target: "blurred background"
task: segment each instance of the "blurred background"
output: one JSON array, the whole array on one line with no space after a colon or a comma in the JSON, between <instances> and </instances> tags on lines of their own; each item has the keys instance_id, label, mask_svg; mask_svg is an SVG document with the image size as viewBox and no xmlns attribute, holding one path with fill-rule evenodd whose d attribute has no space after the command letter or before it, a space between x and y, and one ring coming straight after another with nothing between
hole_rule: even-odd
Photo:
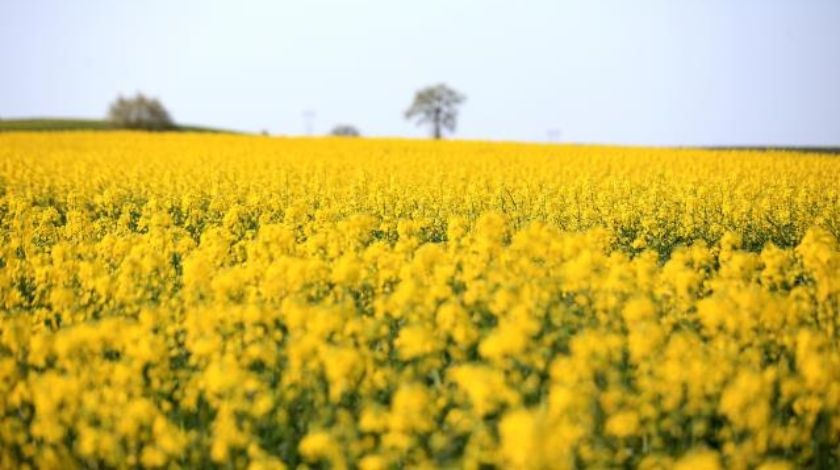
<instances>
[{"instance_id":1,"label":"blurred background","mask_svg":"<svg viewBox=\"0 0 840 470\"><path fill-rule=\"evenodd\" d=\"M840 146L840 2L835 0L569 1L424 0L192 1L122 1L0 0L0 119L38 116L103 118L117 95L141 92L159 99L177 122L244 131L288 135L322 135L338 124L351 124L367 136L425 137L429 130L403 118L417 89L443 82L466 96L458 118L455 138L647 145L741 145Z\"/></svg>"}]
</instances>

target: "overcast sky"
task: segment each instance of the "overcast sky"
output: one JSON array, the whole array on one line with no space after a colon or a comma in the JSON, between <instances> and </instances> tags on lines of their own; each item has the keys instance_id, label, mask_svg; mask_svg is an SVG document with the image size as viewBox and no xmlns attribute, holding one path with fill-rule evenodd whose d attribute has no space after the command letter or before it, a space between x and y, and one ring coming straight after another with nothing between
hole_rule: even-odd
<instances>
[{"instance_id":1,"label":"overcast sky","mask_svg":"<svg viewBox=\"0 0 840 470\"><path fill-rule=\"evenodd\" d=\"M306 133L304 112L312 110L314 133L326 133L337 123L351 123L370 136L422 136L427 132L402 118L416 88L443 81L467 95L455 137L481 139L580 142L661 145L728 145L737 144L840 145L840 0L527 1L464 0L132 1L0 0L0 118L35 116L102 117L116 95L143 92L159 98L178 122L293 135Z\"/></svg>"}]
</instances>

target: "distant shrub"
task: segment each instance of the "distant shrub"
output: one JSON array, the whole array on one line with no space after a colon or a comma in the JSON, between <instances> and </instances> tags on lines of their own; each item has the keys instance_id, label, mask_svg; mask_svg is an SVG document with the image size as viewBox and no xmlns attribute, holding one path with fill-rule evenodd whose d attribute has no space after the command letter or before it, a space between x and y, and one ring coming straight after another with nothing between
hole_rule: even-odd
<instances>
[{"instance_id":1,"label":"distant shrub","mask_svg":"<svg viewBox=\"0 0 840 470\"><path fill-rule=\"evenodd\" d=\"M111 105L108 114L108 120L111 125L118 128L158 131L166 130L175 128L175 124L168 112L156 98L149 98L139 93L133 98L118 97Z\"/></svg>"},{"instance_id":2,"label":"distant shrub","mask_svg":"<svg viewBox=\"0 0 840 470\"><path fill-rule=\"evenodd\" d=\"M351 125L336 125L329 134L333 136L354 137L358 137L361 135L357 128Z\"/></svg>"}]
</instances>

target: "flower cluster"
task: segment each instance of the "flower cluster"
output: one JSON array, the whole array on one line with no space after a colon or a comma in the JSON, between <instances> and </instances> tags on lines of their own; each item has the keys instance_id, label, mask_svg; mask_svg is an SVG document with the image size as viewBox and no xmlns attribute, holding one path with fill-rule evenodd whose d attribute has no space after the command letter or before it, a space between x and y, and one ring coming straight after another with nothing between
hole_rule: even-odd
<instances>
[{"instance_id":1,"label":"flower cluster","mask_svg":"<svg viewBox=\"0 0 840 470\"><path fill-rule=\"evenodd\" d=\"M562 147L504 144L350 140L295 140L213 135L116 133L0 134L0 468L165 467L295 468L303 465L342 468L444 467L557 468L633 466L643 468L832 468L840 461L840 159L804 154Z\"/></svg>"}]
</instances>

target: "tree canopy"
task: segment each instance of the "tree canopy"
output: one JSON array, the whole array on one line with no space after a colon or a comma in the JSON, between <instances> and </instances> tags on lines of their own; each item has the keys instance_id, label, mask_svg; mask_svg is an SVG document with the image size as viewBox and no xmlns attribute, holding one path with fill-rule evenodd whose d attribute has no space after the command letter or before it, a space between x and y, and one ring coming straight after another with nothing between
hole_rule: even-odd
<instances>
[{"instance_id":1,"label":"tree canopy","mask_svg":"<svg viewBox=\"0 0 840 470\"><path fill-rule=\"evenodd\" d=\"M175 127L174 121L159 100L147 97L139 92L134 98L127 98L120 96L111 104L108 114L108 120L113 126L121 128L159 131L171 129Z\"/></svg>"},{"instance_id":2,"label":"tree canopy","mask_svg":"<svg viewBox=\"0 0 840 470\"><path fill-rule=\"evenodd\" d=\"M415 119L418 125L428 124L431 128L431 136L436 139L442 139L444 131L453 132L456 128L458 113L458 106L464 102L467 97L442 83L424 88L416 92L413 103L405 113L406 119Z\"/></svg>"}]
</instances>

